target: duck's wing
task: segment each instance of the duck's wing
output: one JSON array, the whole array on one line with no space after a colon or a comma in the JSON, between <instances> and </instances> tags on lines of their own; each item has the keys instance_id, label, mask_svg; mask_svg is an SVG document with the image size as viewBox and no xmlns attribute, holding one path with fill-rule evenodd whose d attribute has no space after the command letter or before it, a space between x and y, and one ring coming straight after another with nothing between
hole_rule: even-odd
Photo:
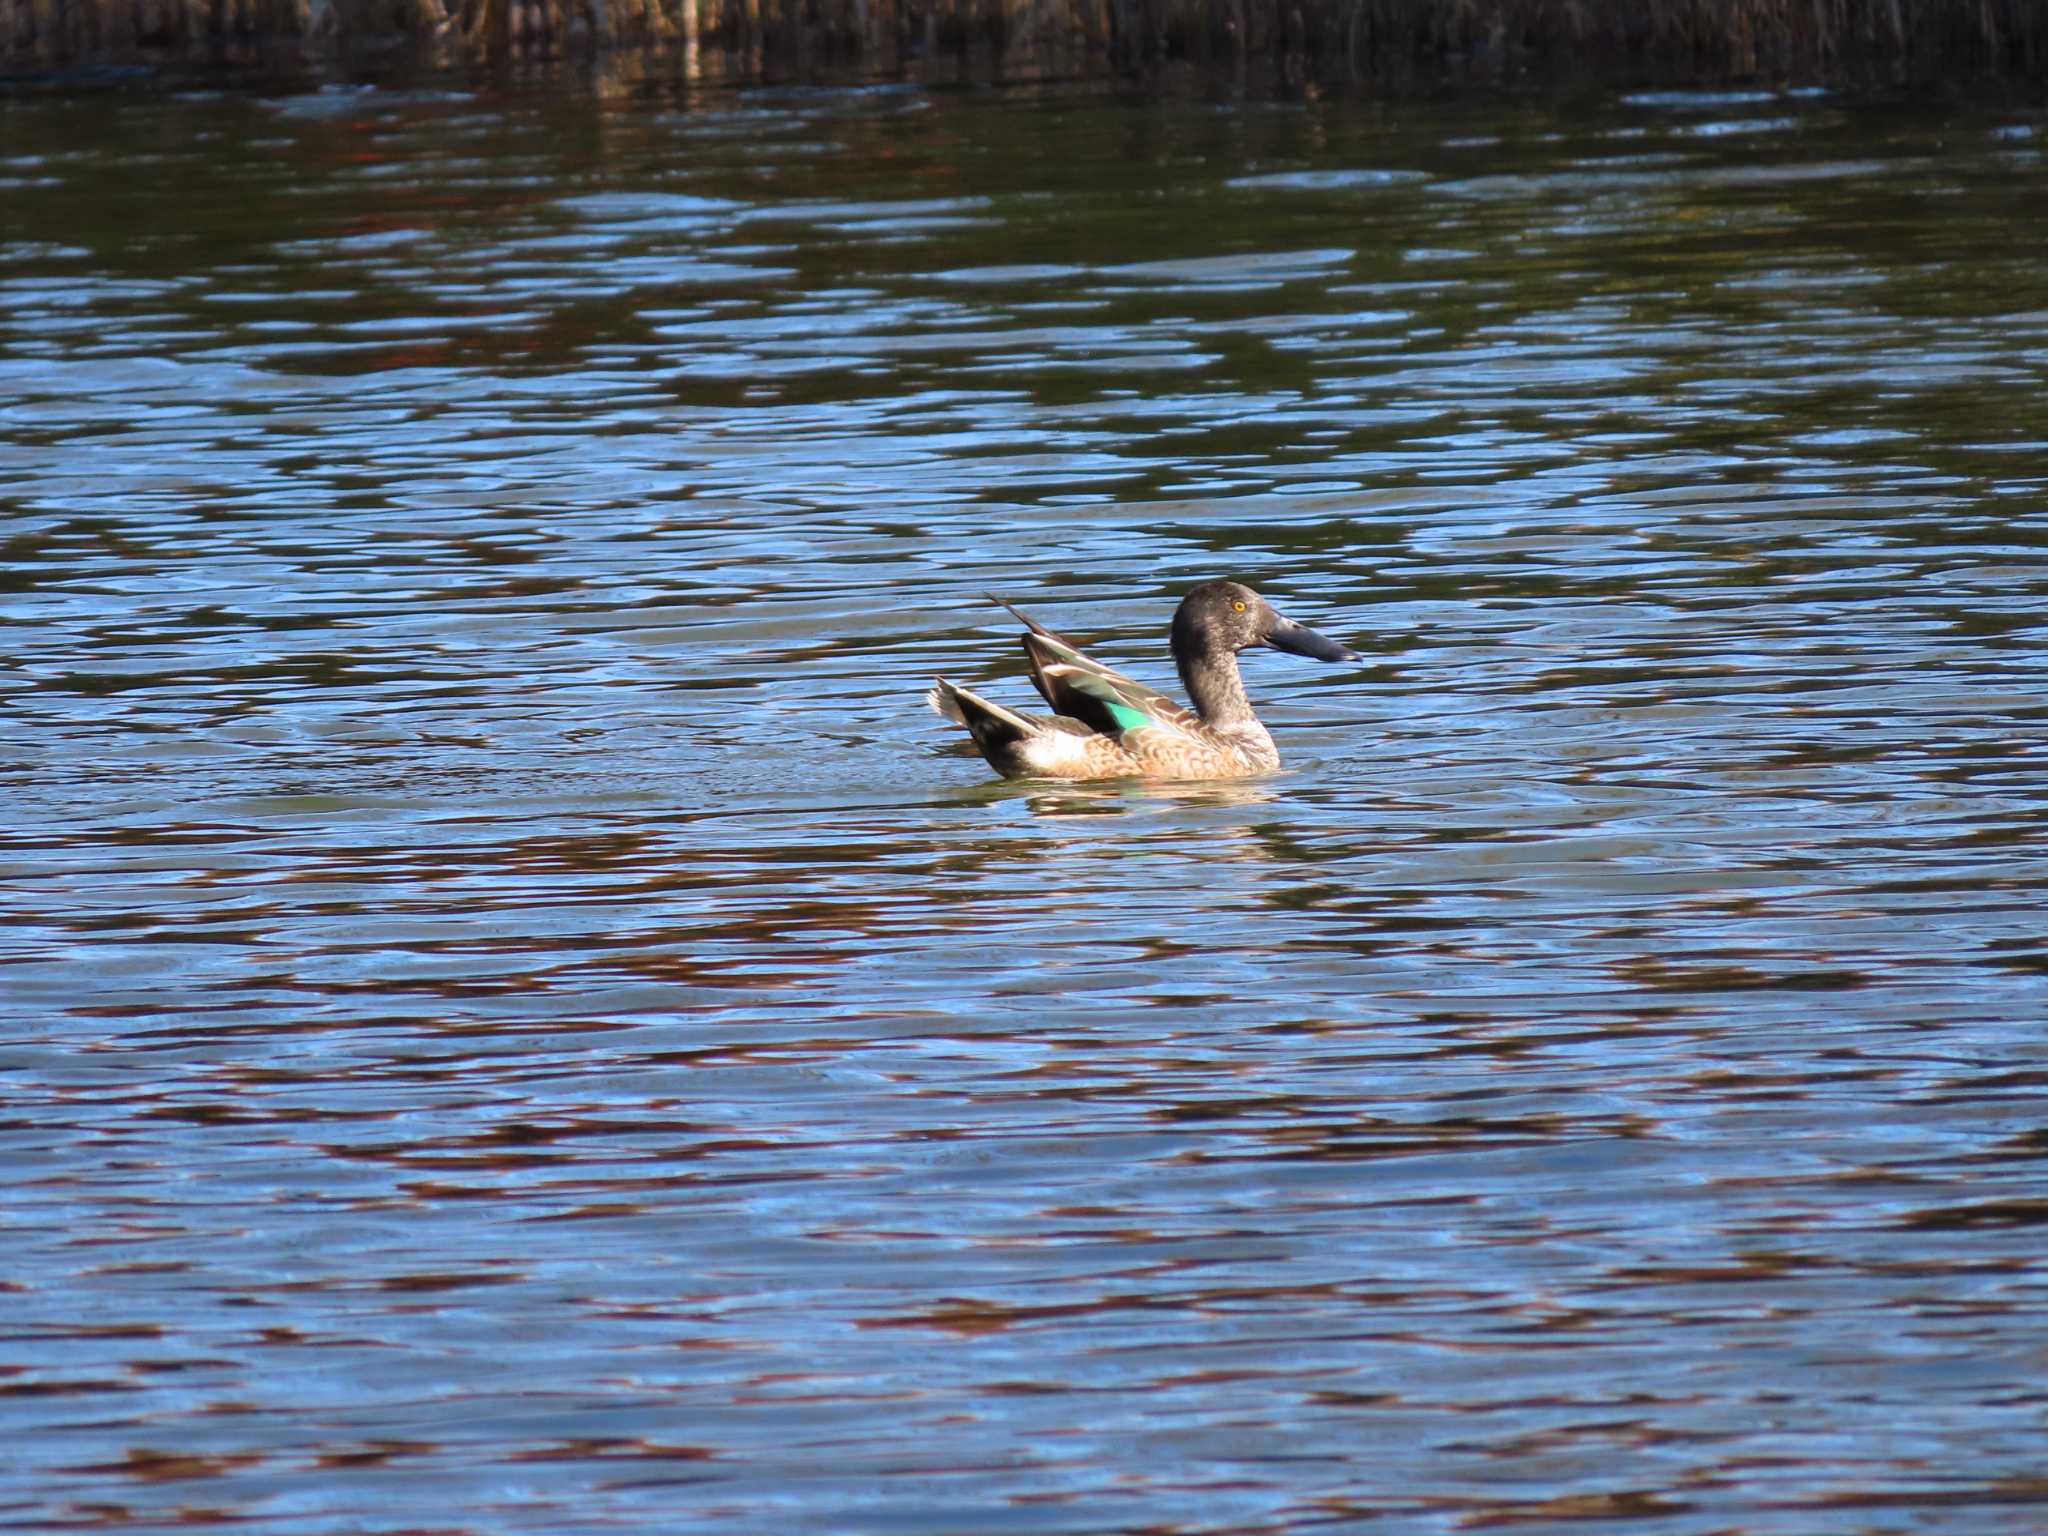
<instances>
[{"instance_id":1,"label":"duck's wing","mask_svg":"<svg viewBox=\"0 0 2048 1536\"><path fill-rule=\"evenodd\" d=\"M1187 735L1200 722L1192 710L1092 659L1065 638L1037 623L1010 603L990 595L1028 628L1023 643L1034 684L1049 705L1060 715L1079 719L1101 734L1115 736L1149 725Z\"/></svg>"}]
</instances>

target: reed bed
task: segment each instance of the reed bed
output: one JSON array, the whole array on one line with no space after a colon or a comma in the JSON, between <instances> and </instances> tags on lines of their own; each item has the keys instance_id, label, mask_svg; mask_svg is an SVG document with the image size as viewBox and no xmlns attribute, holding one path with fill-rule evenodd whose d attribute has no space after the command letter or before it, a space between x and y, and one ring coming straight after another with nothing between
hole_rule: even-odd
<instances>
[{"instance_id":1,"label":"reed bed","mask_svg":"<svg viewBox=\"0 0 2048 1536\"><path fill-rule=\"evenodd\" d=\"M1318 75L1472 68L1505 72L1617 67L1639 75L1787 79L1856 74L1914 78L1998 76L2048 80L2048 0L0 0L0 58L13 63L119 60L154 50L276 44L324 47L401 36L489 52L540 54L688 46L755 60L857 61L876 66L952 52L1063 60L1068 68L1138 72L1175 60L1282 59Z\"/></svg>"}]
</instances>

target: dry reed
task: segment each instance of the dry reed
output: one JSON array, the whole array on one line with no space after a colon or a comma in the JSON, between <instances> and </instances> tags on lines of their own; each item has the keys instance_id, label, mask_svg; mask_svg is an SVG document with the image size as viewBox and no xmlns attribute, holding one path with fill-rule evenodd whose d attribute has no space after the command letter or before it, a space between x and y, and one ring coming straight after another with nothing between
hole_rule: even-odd
<instances>
[{"instance_id":1,"label":"dry reed","mask_svg":"<svg viewBox=\"0 0 2048 1536\"><path fill-rule=\"evenodd\" d=\"M683 45L766 61L859 61L880 66L949 51L1065 61L1054 68L1141 71L1174 60L1284 59L1318 76L1474 69L1502 72L1610 67L1641 76L1823 78L1847 72L1925 78L1995 75L2039 81L2048 76L2048 0L0 0L0 58L12 64L120 60L154 49L186 49L238 42L326 46L399 34L487 52L554 53Z\"/></svg>"}]
</instances>

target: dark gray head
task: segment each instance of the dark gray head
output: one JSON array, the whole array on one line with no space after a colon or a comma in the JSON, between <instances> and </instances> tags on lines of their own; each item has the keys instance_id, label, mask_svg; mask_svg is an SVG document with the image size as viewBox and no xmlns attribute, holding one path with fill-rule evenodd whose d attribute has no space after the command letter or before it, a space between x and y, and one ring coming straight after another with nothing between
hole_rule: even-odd
<instances>
[{"instance_id":1,"label":"dark gray head","mask_svg":"<svg viewBox=\"0 0 2048 1536\"><path fill-rule=\"evenodd\" d=\"M1184 673L1190 664L1260 645L1267 645L1324 661L1354 661L1362 659L1352 650L1278 614L1258 593L1235 581L1215 580L1196 586L1184 598L1174 616L1171 633L1171 648Z\"/></svg>"}]
</instances>

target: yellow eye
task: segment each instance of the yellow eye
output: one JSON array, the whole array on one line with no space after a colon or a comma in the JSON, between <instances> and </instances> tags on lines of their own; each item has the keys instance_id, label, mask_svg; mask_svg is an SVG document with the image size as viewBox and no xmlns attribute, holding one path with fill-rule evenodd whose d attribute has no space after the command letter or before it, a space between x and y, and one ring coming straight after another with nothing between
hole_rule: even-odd
<instances>
[{"instance_id":1,"label":"yellow eye","mask_svg":"<svg viewBox=\"0 0 2048 1536\"><path fill-rule=\"evenodd\" d=\"M1241 613L1246 610L1246 604L1241 600L1232 600L1232 606L1233 610Z\"/></svg>"}]
</instances>

